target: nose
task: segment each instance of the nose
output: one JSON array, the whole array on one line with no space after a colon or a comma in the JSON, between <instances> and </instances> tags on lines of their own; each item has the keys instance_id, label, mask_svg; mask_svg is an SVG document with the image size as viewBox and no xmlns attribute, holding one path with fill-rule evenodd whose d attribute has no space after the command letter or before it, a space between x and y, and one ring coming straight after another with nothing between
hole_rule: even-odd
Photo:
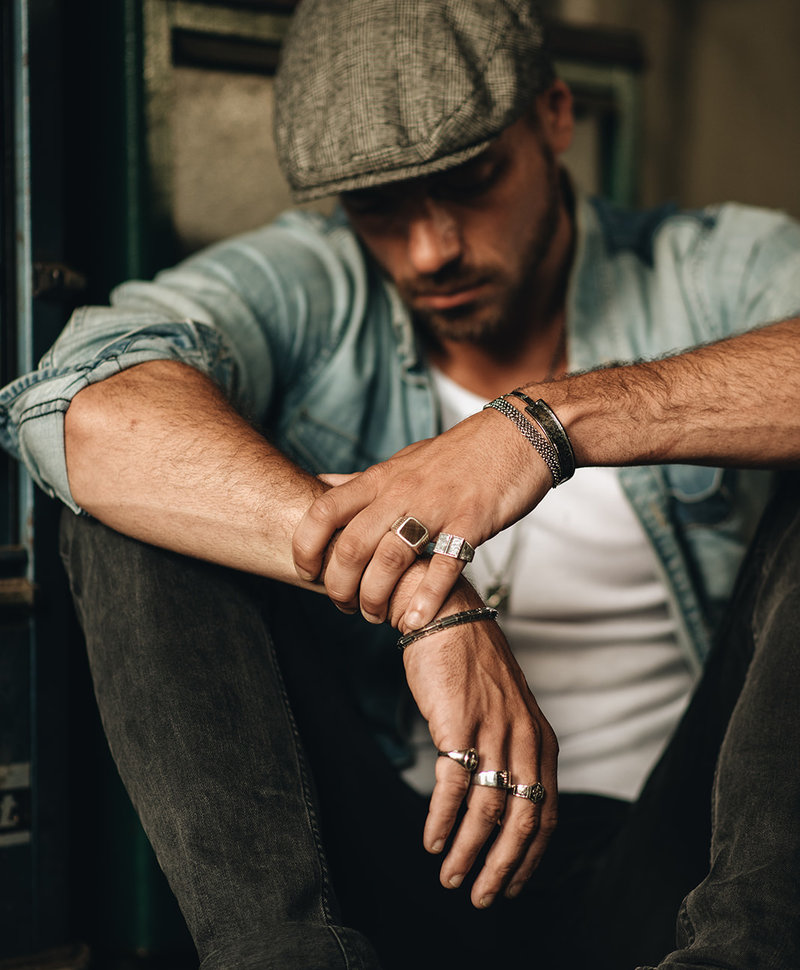
<instances>
[{"instance_id":1,"label":"nose","mask_svg":"<svg viewBox=\"0 0 800 970\"><path fill-rule=\"evenodd\" d=\"M420 275L433 275L461 256L462 246L460 228L456 219L447 209L435 200L424 198L412 209L408 217L407 230L408 258L415 272Z\"/></svg>"}]
</instances>

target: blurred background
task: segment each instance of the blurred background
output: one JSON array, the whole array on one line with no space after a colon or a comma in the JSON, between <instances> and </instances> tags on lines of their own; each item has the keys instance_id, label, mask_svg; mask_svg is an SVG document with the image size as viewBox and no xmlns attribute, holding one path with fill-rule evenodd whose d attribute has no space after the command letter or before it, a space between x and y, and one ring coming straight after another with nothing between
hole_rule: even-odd
<instances>
[{"instance_id":1,"label":"blurred background","mask_svg":"<svg viewBox=\"0 0 800 970\"><path fill-rule=\"evenodd\" d=\"M124 278L143 276L216 239L262 224L290 203L271 148L272 78L293 1L276 0L5 0L0 7L2 194L0 198L0 385L32 368L78 304L105 301L110 288ZM10 459L0 452L0 970L195 966L185 927L108 758L96 715L82 647L56 554L57 509ZM628 205L650 206L670 199L690 208L727 199L779 208L800 218L800 127L796 105L800 84L800 4L791 0L551 0L545 3L559 70L575 91L579 128L567 163L582 186Z\"/></svg>"}]
</instances>

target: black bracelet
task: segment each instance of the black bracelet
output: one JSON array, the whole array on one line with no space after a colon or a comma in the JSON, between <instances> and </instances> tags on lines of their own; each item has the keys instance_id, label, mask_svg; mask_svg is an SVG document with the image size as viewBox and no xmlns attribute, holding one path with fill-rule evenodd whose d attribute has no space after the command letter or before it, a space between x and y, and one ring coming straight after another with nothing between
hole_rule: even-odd
<instances>
[{"instance_id":1,"label":"black bracelet","mask_svg":"<svg viewBox=\"0 0 800 970\"><path fill-rule=\"evenodd\" d=\"M396 646L402 651L412 643L419 639L448 628L485 619L495 619L499 613L496 609L484 606L445 616L399 638Z\"/></svg>"},{"instance_id":2,"label":"black bracelet","mask_svg":"<svg viewBox=\"0 0 800 970\"><path fill-rule=\"evenodd\" d=\"M574 452L570 441L565 429L550 407L541 398L535 401L518 388L506 396L513 396L523 401L526 405L525 411L539 426L557 452L561 469L561 480L559 484L571 478L574 474L576 466Z\"/></svg>"}]
</instances>

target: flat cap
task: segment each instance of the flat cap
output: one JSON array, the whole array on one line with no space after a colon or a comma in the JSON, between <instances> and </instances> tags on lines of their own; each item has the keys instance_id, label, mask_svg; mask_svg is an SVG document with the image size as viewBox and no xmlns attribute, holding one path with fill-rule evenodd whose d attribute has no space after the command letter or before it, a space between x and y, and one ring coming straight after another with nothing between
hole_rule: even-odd
<instances>
[{"instance_id":1,"label":"flat cap","mask_svg":"<svg viewBox=\"0 0 800 970\"><path fill-rule=\"evenodd\" d=\"M275 91L275 140L280 164L297 201L421 176L448 169L480 153L501 131L520 117L537 95L553 81L552 63L544 46L542 18L534 0L301 0L283 47Z\"/></svg>"}]
</instances>

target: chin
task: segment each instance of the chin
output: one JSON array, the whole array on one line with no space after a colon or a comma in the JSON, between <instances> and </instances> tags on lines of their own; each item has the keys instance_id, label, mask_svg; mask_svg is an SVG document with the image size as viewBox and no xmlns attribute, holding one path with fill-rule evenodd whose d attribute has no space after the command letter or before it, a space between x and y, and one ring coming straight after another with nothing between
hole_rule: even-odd
<instances>
[{"instance_id":1,"label":"chin","mask_svg":"<svg viewBox=\"0 0 800 970\"><path fill-rule=\"evenodd\" d=\"M486 319L485 315L479 318L466 314L448 314L446 318L442 314L426 315L418 318L424 330L436 339L459 342L484 342L498 332L499 328L497 319Z\"/></svg>"}]
</instances>

